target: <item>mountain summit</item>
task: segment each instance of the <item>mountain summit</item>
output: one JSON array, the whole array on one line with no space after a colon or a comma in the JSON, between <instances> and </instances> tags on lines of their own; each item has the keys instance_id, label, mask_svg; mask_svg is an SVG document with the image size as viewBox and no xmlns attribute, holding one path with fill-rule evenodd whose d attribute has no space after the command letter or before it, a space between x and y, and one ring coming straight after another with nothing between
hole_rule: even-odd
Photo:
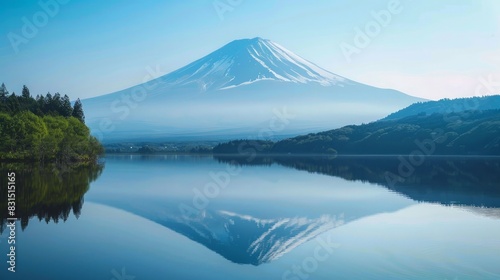
<instances>
[{"instance_id":1,"label":"mountain summit","mask_svg":"<svg viewBox=\"0 0 500 280\"><path fill-rule=\"evenodd\" d=\"M128 89L82 101L86 112L86 121L94 135L104 142L143 141L224 141L240 138L268 138L277 139L296 135L333 129L341 126L376 120L422 99L416 98L395 90L378 88L356 82L334 74L297 55L276 43L259 37L251 39L236 40L179 69L148 82Z\"/></svg>"},{"instance_id":2,"label":"mountain summit","mask_svg":"<svg viewBox=\"0 0 500 280\"><path fill-rule=\"evenodd\" d=\"M163 77L163 81L171 85L179 87L196 85L204 91L232 88L264 80L298 83L315 83L325 86L335 85L347 80L330 72L299 56L280 45L269 40L258 37L251 39L244 39L232 41L221 48L194 62Z\"/></svg>"}]
</instances>

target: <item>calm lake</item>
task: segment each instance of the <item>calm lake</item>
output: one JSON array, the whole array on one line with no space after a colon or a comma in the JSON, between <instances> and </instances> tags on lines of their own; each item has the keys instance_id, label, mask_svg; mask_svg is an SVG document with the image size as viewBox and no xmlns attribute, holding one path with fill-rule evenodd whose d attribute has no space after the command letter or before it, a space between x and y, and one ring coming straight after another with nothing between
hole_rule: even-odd
<instances>
[{"instance_id":1,"label":"calm lake","mask_svg":"<svg viewBox=\"0 0 500 280\"><path fill-rule=\"evenodd\" d=\"M106 157L101 167L66 169L15 164L0 164L2 180L0 202L3 224L0 245L2 260L0 279L44 280L65 279L142 280L151 279L381 279L500 279L500 158L429 157L419 161L394 157L314 157L240 158L175 155L142 156L138 155L112 155ZM7 259L9 230L6 226L6 178L9 171L16 171L16 209L19 220L16 225L16 273L9 273Z\"/></svg>"}]
</instances>

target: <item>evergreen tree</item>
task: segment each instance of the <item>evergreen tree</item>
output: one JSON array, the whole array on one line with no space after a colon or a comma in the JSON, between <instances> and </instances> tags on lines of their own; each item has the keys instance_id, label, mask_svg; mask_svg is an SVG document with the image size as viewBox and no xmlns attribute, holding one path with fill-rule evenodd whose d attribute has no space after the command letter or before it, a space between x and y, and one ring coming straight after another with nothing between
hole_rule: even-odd
<instances>
[{"instance_id":1,"label":"evergreen tree","mask_svg":"<svg viewBox=\"0 0 500 280\"><path fill-rule=\"evenodd\" d=\"M21 106L17 96L16 96L14 92L8 97L7 101L7 105L11 112L15 114L21 110Z\"/></svg>"},{"instance_id":2,"label":"evergreen tree","mask_svg":"<svg viewBox=\"0 0 500 280\"><path fill-rule=\"evenodd\" d=\"M42 95L38 96L37 96L36 102L37 104L37 108L40 115L44 115L42 114L46 113L45 108L45 97Z\"/></svg>"},{"instance_id":3,"label":"evergreen tree","mask_svg":"<svg viewBox=\"0 0 500 280\"><path fill-rule=\"evenodd\" d=\"M53 114L57 115L61 115L62 101L61 97L59 93L55 93L52 100L51 109L53 113Z\"/></svg>"},{"instance_id":4,"label":"evergreen tree","mask_svg":"<svg viewBox=\"0 0 500 280\"><path fill-rule=\"evenodd\" d=\"M8 93L7 89L4 83L2 83L2 85L0 87L0 102L4 102L7 99Z\"/></svg>"},{"instance_id":5,"label":"evergreen tree","mask_svg":"<svg viewBox=\"0 0 500 280\"><path fill-rule=\"evenodd\" d=\"M29 99L31 97L30 92L26 85L23 85L22 93L21 96L26 99Z\"/></svg>"},{"instance_id":6,"label":"evergreen tree","mask_svg":"<svg viewBox=\"0 0 500 280\"><path fill-rule=\"evenodd\" d=\"M85 118L81 101L79 100L81 99L77 99L74 105L72 115L74 117L81 121L83 123L85 123Z\"/></svg>"},{"instance_id":7,"label":"evergreen tree","mask_svg":"<svg viewBox=\"0 0 500 280\"><path fill-rule=\"evenodd\" d=\"M62 99L62 105L61 112L60 112L62 116L67 117L72 116L73 108L72 108L70 100L68 96L67 95L63 95L65 96Z\"/></svg>"},{"instance_id":8,"label":"evergreen tree","mask_svg":"<svg viewBox=\"0 0 500 280\"><path fill-rule=\"evenodd\" d=\"M2 84L0 87L0 112L7 111L8 108L6 102L7 104L8 92L4 83L2 83Z\"/></svg>"},{"instance_id":9,"label":"evergreen tree","mask_svg":"<svg viewBox=\"0 0 500 280\"><path fill-rule=\"evenodd\" d=\"M51 94L48 92L45 98L42 112L45 114L50 114L50 113L52 110L53 99Z\"/></svg>"}]
</instances>

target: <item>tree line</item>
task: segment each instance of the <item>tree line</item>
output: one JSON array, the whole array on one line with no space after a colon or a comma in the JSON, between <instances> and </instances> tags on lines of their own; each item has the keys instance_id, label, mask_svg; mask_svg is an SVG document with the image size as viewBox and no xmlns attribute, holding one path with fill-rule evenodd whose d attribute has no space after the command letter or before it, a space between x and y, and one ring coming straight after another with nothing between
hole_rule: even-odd
<instances>
[{"instance_id":1,"label":"tree line","mask_svg":"<svg viewBox=\"0 0 500 280\"><path fill-rule=\"evenodd\" d=\"M68 95L61 96L59 93L42 95L38 95L33 99L28 88L24 85L20 96L9 92L3 83L0 87L0 134L1 138L0 147L0 159L5 160L74 162L86 162L95 161L99 155L103 153L103 148L97 139L90 135L90 129L84 124L85 119L82 104L78 98L72 107Z\"/></svg>"},{"instance_id":2,"label":"tree line","mask_svg":"<svg viewBox=\"0 0 500 280\"><path fill-rule=\"evenodd\" d=\"M53 94L49 93L45 95L37 95L35 99L31 95L28 87L24 85L20 97L13 92L9 93L4 83L0 87L0 112L4 112L13 115L25 111L29 111L38 116L50 115L54 116L71 117L75 117L83 123L85 118L81 101L77 99L73 107L67 95L62 96L58 93Z\"/></svg>"}]
</instances>

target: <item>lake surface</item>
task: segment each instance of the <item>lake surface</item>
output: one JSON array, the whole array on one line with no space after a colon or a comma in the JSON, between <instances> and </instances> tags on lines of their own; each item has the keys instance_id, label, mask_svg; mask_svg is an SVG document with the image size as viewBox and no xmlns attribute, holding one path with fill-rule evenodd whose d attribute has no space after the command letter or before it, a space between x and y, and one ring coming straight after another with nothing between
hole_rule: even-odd
<instances>
[{"instance_id":1,"label":"lake surface","mask_svg":"<svg viewBox=\"0 0 500 280\"><path fill-rule=\"evenodd\" d=\"M290 157L264 158L242 158L162 155L156 156L118 155L106 157L104 166L71 170L15 164L0 164L2 182L1 207L6 208L6 175L9 170L16 172L18 218L16 234L16 273L7 272L8 229L3 226L0 241L0 251L3 257L0 279L111 279L115 280L178 279L400 279L500 279L500 158L426 158L421 161L394 157L364 157L312 158ZM3 221L7 217L6 210L1 210Z\"/></svg>"}]
</instances>

